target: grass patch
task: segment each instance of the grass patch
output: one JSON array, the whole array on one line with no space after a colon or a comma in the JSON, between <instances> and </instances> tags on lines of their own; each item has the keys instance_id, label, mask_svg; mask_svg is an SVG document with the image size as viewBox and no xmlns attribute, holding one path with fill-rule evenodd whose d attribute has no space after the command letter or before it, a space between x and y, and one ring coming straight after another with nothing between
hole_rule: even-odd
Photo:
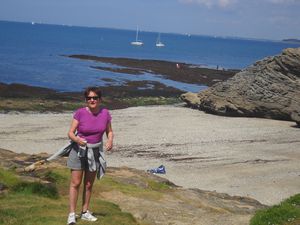
<instances>
[{"instance_id":1,"label":"grass patch","mask_svg":"<svg viewBox=\"0 0 300 225\"><path fill-rule=\"evenodd\" d=\"M15 174L14 172L7 170L2 169L4 168L0 168L0 183L2 183L9 188L12 187L17 184L20 180Z\"/></svg>"},{"instance_id":2,"label":"grass patch","mask_svg":"<svg viewBox=\"0 0 300 225\"><path fill-rule=\"evenodd\" d=\"M68 111L72 111L80 107L82 107L83 103L81 102L54 100L49 100L34 98L1 98L0 96L0 111L36 111L41 112L50 111L57 112Z\"/></svg>"},{"instance_id":3,"label":"grass patch","mask_svg":"<svg viewBox=\"0 0 300 225\"><path fill-rule=\"evenodd\" d=\"M126 98L122 101L130 106L138 106L155 105L169 105L178 103L182 102L178 99L180 98L170 97L134 97L130 98Z\"/></svg>"},{"instance_id":4,"label":"grass patch","mask_svg":"<svg viewBox=\"0 0 300 225\"><path fill-rule=\"evenodd\" d=\"M132 215L132 214L126 212L122 212L119 206L113 203L101 200L97 200L95 203L97 206L94 211L94 215L99 218L100 216L101 224L114 225L137 225L139 224Z\"/></svg>"},{"instance_id":5,"label":"grass patch","mask_svg":"<svg viewBox=\"0 0 300 225\"><path fill-rule=\"evenodd\" d=\"M0 181L12 191L16 193L22 193L28 195L32 195L32 194L46 197L51 198L58 198L58 192L56 186L51 184L46 184L35 182L27 182L21 181L19 177L12 171L6 170L0 168Z\"/></svg>"},{"instance_id":6,"label":"grass patch","mask_svg":"<svg viewBox=\"0 0 300 225\"><path fill-rule=\"evenodd\" d=\"M300 221L300 194L297 194L282 202L278 205L276 205L267 209L257 211L254 217L250 220L250 225L294 225L296 221Z\"/></svg>"},{"instance_id":7,"label":"grass patch","mask_svg":"<svg viewBox=\"0 0 300 225\"><path fill-rule=\"evenodd\" d=\"M32 97L24 98L4 98L0 96L0 111L4 112L15 111L19 111L24 112L28 111L43 112L54 112L73 111L79 108L84 106L84 102L82 101L67 100L53 99L40 99ZM109 108L122 108L138 106L155 105L169 105L181 102L179 98L173 97L153 97L139 97L117 98L108 98L108 97L103 100L103 105Z\"/></svg>"},{"instance_id":8,"label":"grass patch","mask_svg":"<svg viewBox=\"0 0 300 225\"><path fill-rule=\"evenodd\" d=\"M170 190L170 186L166 183L162 182L158 182L153 180L148 179L147 182L150 189L156 191L165 191Z\"/></svg>"},{"instance_id":9,"label":"grass patch","mask_svg":"<svg viewBox=\"0 0 300 225\"><path fill-rule=\"evenodd\" d=\"M67 178L63 172L62 174L62 171L57 170L55 171L47 171L44 176L45 179L53 183L63 183L66 179Z\"/></svg>"},{"instance_id":10,"label":"grass patch","mask_svg":"<svg viewBox=\"0 0 300 225\"><path fill-rule=\"evenodd\" d=\"M146 195L147 194L147 190L145 190L145 189L133 184L126 184L115 179L110 176L106 176L98 183L100 184L96 184L97 186L99 185L100 190L103 191L107 191L116 190L121 192L127 195L136 196Z\"/></svg>"},{"instance_id":11,"label":"grass patch","mask_svg":"<svg viewBox=\"0 0 300 225\"><path fill-rule=\"evenodd\" d=\"M99 188L102 191L109 191L114 190L119 191L126 195L142 198L156 200L160 199L163 195L164 191L170 190L170 186L169 186L165 183L154 181L149 179L145 179L139 178L137 178L142 180L140 181L134 182L120 179L120 180L109 176L105 176L96 186L95 188ZM144 183L142 185L138 184L140 183Z\"/></svg>"},{"instance_id":12,"label":"grass patch","mask_svg":"<svg viewBox=\"0 0 300 225\"><path fill-rule=\"evenodd\" d=\"M25 182L21 182L14 186L13 186L12 190L17 193L21 193L27 195L31 195L33 194L49 198L56 199L59 197L58 192L56 186L55 186L51 184L44 184L35 182L29 183Z\"/></svg>"},{"instance_id":13,"label":"grass patch","mask_svg":"<svg viewBox=\"0 0 300 225\"><path fill-rule=\"evenodd\" d=\"M1 208L0 209L0 225L27 225L38 224L49 225L66 224L68 211L68 199L66 196L56 200L34 196L30 196L18 194L19 195L12 194L0 199ZM91 206L95 216L100 219L92 224L99 225L138 225L138 223L130 213L122 212L118 206L112 203L100 200L96 200L94 199ZM86 222L78 219L76 224L90 224L90 222Z\"/></svg>"},{"instance_id":14,"label":"grass patch","mask_svg":"<svg viewBox=\"0 0 300 225\"><path fill-rule=\"evenodd\" d=\"M8 188L8 192L0 194L0 225L27 225L38 224L49 225L66 224L68 211L68 198L69 178L70 174L68 169L56 169L52 171L48 171L38 175L53 180L57 186L33 182L22 182L14 172L5 170L0 167L0 177L1 183L5 184ZM93 223L96 225L140 225L131 214L126 212L122 212L118 205L97 198L96 192L93 196L91 203L91 208L99 220ZM80 203L81 195L79 197L77 214L78 212L79 214L81 202ZM88 222L82 221L79 219L77 224L91 224ZM97 189L95 186L95 193ZM99 184L100 182L95 182Z\"/></svg>"}]
</instances>

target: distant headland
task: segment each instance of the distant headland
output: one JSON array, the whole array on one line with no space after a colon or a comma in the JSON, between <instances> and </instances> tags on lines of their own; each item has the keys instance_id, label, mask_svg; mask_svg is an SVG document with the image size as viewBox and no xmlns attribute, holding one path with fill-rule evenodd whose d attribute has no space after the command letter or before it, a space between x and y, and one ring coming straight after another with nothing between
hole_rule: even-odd
<instances>
[{"instance_id":1,"label":"distant headland","mask_svg":"<svg viewBox=\"0 0 300 225\"><path fill-rule=\"evenodd\" d=\"M299 43L300 45L300 39L284 39L281 41L285 42L294 43Z\"/></svg>"}]
</instances>

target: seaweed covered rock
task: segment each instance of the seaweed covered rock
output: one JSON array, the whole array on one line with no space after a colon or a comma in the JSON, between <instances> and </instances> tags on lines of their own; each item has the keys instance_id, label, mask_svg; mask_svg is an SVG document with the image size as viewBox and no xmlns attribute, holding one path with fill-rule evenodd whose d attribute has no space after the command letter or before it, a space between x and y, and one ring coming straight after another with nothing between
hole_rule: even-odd
<instances>
[{"instance_id":1,"label":"seaweed covered rock","mask_svg":"<svg viewBox=\"0 0 300 225\"><path fill-rule=\"evenodd\" d=\"M257 62L226 81L218 83L206 90L198 93L188 93L181 95L181 99L190 106L210 113L227 116L241 116L260 117L294 121L300 124L300 48L289 48L284 50L280 55L269 57Z\"/></svg>"}]
</instances>

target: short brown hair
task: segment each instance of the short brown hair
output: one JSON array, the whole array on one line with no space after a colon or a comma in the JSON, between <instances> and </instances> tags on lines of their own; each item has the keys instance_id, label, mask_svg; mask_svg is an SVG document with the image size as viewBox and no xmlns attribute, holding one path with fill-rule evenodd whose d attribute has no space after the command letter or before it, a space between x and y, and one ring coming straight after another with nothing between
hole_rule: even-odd
<instances>
[{"instance_id":1,"label":"short brown hair","mask_svg":"<svg viewBox=\"0 0 300 225\"><path fill-rule=\"evenodd\" d=\"M84 92L84 97L87 98L90 92L92 92L96 93L99 98L101 99L102 95L101 89L99 87L95 87L96 86L92 87L87 87Z\"/></svg>"}]
</instances>

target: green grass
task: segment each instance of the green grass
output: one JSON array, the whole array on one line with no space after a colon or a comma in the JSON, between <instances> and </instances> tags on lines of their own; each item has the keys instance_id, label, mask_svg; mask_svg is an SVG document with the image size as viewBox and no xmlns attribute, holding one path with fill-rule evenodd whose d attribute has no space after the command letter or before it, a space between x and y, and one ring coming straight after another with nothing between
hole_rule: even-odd
<instances>
[{"instance_id":1,"label":"green grass","mask_svg":"<svg viewBox=\"0 0 300 225\"><path fill-rule=\"evenodd\" d=\"M9 111L19 111L24 112L28 111L45 112L54 112L73 111L78 108L82 107L85 103L82 101L67 101L48 99L41 99L30 97L32 98L6 98L0 97L0 111L8 112ZM109 108L111 107L114 108L114 105L118 106L118 105L122 107L120 108L137 106L156 105L168 105L177 103L181 102L179 98L171 97L149 97L139 97L117 98L118 99L110 98L105 98L103 105Z\"/></svg>"},{"instance_id":2,"label":"green grass","mask_svg":"<svg viewBox=\"0 0 300 225\"><path fill-rule=\"evenodd\" d=\"M59 184L60 183L64 183L64 180L65 182L67 178L68 180L68 176L65 172L65 170L56 170L54 171L47 171L42 177L47 180L53 183Z\"/></svg>"},{"instance_id":3,"label":"green grass","mask_svg":"<svg viewBox=\"0 0 300 225\"><path fill-rule=\"evenodd\" d=\"M122 180L119 180L110 176L105 176L101 181L101 182L95 184L95 188L99 188L99 190L104 191L113 191L111 190L119 191L126 195L135 197L139 197L147 199L157 200L161 198L163 195L164 191L170 190L170 186L164 183L154 181L146 178L142 179L143 184L142 186L134 184L122 182Z\"/></svg>"},{"instance_id":4,"label":"green grass","mask_svg":"<svg viewBox=\"0 0 300 225\"><path fill-rule=\"evenodd\" d=\"M0 225L30 225L37 224L50 225L65 224L67 219L68 199L66 196L56 200L33 195L26 195L18 193L19 194L10 194L0 198ZM98 199L93 201L92 206L94 213L100 220L92 224L111 225L139 225L130 213L122 212L118 206L110 202L99 200ZM90 223L78 220L78 224L88 224Z\"/></svg>"},{"instance_id":5,"label":"green grass","mask_svg":"<svg viewBox=\"0 0 300 225\"><path fill-rule=\"evenodd\" d=\"M21 182L14 186L13 185L12 191L16 192L17 193L21 193L25 195L36 195L45 197L50 198L57 199L59 196L56 186L55 186L51 184L44 184L36 182L29 183L27 182Z\"/></svg>"},{"instance_id":6,"label":"green grass","mask_svg":"<svg viewBox=\"0 0 300 225\"><path fill-rule=\"evenodd\" d=\"M82 107L83 103L81 102L54 100L47 99L29 98L4 98L0 97L0 111L39 111L37 112L51 111L55 112L70 111L74 110L80 107Z\"/></svg>"},{"instance_id":7,"label":"green grass","mask_svg":"<svg viewBox=\"0 0 300 225\"><path fill-rule=\"evenodd\" d=\"M4 169L0 167L0 183L2 183L6 186L8 187L12 187L18 183L20 179L11 171L7 170L4 170Z\"/></svg>"},{"instance_id":8,"label":"green grass","mask_svg":"<svg viewBox=\"0 0 300 225\"><path fill-rule=\"evenodd\" d=\"M122 212L119 207L119 206L113 203L101 200L97 200L94 204L98 206L94 208L94 215L101 218L101 224L105 224L118 225L120 224L125 225L129 225L134 224L138 225L138 224L135 219L130 213ZM87 223L85 224L89 224L91 223Z\"/></svg>"},{"instance_id":9,"label":"green grass","mask_svg":"<svg viewBox=\"0 0 300 225\"><path fill-rule=\"evenodd\" d=\"M170 97L131 97L133 98L128 98L122 99L123 102L128 104L130 106L138 106L155 105L168 105L177 103L182 102L178 99L180 98Z\"/></svg>"},{"instance_id":10,"label":"green grass","mask_svg":"<svg viewBox=\"0 0 300 225\"><path fill-rule=\"evenodd\" d=\"M299 225L300 217L300 194L297 194L282 202L278 205L276 205L267 209L257 211L254 217L250 220L250 225Z\"/></svg>"},{"instance_id":11,"label":"green grass","mask_svg":"<svg viewBox=\"0 0 300 225\"><path fill-rule=\"evenodd\" d=\"M167 184L162 182L158 182L153 180L148 179L148 180L145 181L147 182L150 189L156 191L163 191L170 190L170 186Z\"/></svg>"},{"instance_id":12,"label":"green grass","mask_svg":"<svg viewBox=\"0 0 300 225\"><path fill-rule=\"evenodd\" d=\"M52 185L34 182L23 182L14 172L5 170L0 167L0 183L3 183L9 190L0 194L0 225L29 225L38 224L49 225L66 224L68 209L68 193L70 172L66 169L56 169L52 171L45 171L38 175L52 181ZM91 204L94 213L99 219L99 221L92 223L96 225L140 225L131 214L126 212L121 211L118 205L93 197ZM79 220L77 224L90 224L90 223ZM77 205L80 206L80 198Z\"/></svg>"}]
</instances>

